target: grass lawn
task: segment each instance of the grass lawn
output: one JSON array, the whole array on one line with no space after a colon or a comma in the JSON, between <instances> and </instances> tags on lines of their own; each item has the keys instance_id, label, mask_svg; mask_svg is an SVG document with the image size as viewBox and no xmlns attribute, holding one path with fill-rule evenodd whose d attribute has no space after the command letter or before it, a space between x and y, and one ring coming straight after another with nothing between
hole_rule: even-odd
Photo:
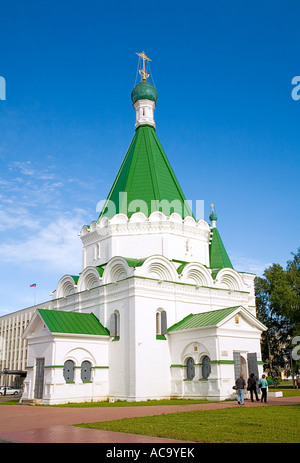
<instances>
[{"instance_id":1,"label":"grass lawn","mask_svg":"<svg viewBox=\"0 0 300 463\"><path fill-rule=\"evenodd\" d=\"M90 428L161 437L195 442L210 443L300 443L300 406L295 404L290 406L271 406L267 407L261 406L246 408L240 407L216 410L185 412L148 417L132 418L111 421L91 423L85 423L79 426Z\"/></svg>"}]
</instances>

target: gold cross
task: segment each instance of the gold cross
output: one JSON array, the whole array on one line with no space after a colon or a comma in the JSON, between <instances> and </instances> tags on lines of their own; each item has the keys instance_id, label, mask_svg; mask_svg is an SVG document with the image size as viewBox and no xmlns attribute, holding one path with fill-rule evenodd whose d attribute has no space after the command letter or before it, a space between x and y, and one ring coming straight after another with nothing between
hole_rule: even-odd
<instances>
[{"instance_id":1,"label":"gold cross","mask_svg":"<svg viewBox=\"0 0 300 463\"><path fill-rule=\"evenodd\" d=\"M214 213L214 204L211 204L212 209L212 213Z\"/></svg>"},{"instance_id":2,"label":"gold cross","mask_svg":"<svg viewBox=\"0 0 300 463\"><path fill-rule=\"evenodd\" d=\"M143 63L143 69L139 70L139 72L142 77L142 81L145 82L149 76L150 75L146 73L145 66L145 61L151 61L151 59L147 57L144 51L141 53L136 53L141 59L142 57Z\"/></svg>"}]
</instances>

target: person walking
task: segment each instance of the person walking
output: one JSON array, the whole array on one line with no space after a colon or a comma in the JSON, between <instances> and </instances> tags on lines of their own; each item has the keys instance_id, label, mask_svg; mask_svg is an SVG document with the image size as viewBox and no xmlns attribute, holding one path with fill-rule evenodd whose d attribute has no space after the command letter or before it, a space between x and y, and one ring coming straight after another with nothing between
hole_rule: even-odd
<instances>
[{"instance_id":1,"label":"person walking","mask_svg":"<svg viewBox=\"0 0 300 463\"><path fill-rule=\"evenodd\" d=\"M266 379L266 376L263 374L261 379L259 381L259 386L261 389L262 394L261 397L261 402L263 402L267 403L267 393L268 383Z\"/></svg>"},{"instance_id":2,"label":"person walking","mask_svg":"<svg viewBox=\"0 0 300 463\"><path fill-rule=\"evenodd\" d=\"M254 393L257 401L259 401L257 390L257 377L253 374L255 373L251 373L247 383L247 390L250 391L251 401L254 402L253 395Z\"/></svg>"},{"instance_id":3,"label":"person walking","mask_svg":"<svg viewBox=\"0 0 300 463\"><path fill-rule=\"evenodd\" d=\"M244 397L246 386L246 382L243 374L240 374L240 376L236 381L235 385L236 385L237 394L238 404L240 405L244 405Z\"/></svg>"}]
</instances>

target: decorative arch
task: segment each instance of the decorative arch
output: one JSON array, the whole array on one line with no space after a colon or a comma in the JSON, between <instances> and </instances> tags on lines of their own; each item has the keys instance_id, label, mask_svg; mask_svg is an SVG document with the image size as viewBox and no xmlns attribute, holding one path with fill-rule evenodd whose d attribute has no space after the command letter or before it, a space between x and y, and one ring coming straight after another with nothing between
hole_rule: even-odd
<instances>
[{"instance_id":1,"label":"decorative arch","mask_svg":"<svg viewBox=\"0 0 300 463\"><path fill-rule=\"evenodd\" d=\"M175 266L169 260L162 256L156 255L147 258L142 266L136 269L136 274L140 276L156 279L163 281L178 281L178 275Z\"/></svg>"},{"instance_id":2,"label":"decorative arch","mask_svg":"<svg viewBox=\"0 0 300 463\"><path fill-rule=\"evenodd\" d=\"M182 281L186 283L193 284L198 286L202 286L213 287L213 282L212 277L209 271L206 267L199 263L190 263L185 266L182 271Z\"/></svg>"},{"instance_id":3,"label":"decorative arch","mask_svg":"<svg viewBox=\"0 0 300 463\"><path fill-rule=\"evenodd\" d=\"M126 224L128 221L128 216L122 213L118 213L120 214L117 214L113 217L111 218L110 223L111 224Z\"/></svg>"},{"instance_id":4,"label":"decorative arch","mask_svg":"<svg viewBox=\"0 0 300 463\"><path fill-rule=\"evenodd\" d=\"M186 216L183 221L185 225L194 226L196 226L196 222L194 218L190 216Z\"/></svg>"},{"instance_id":5,"label":"decorative arch","mask_svg":"<svg viewBox=\"0 0 300 463\"><path fill-rule=\"evenodd\" d=\"M174 212L170 215L169 221L172 222L181 224L183 221L182 217L178 213Z\"/></svg>"},{"instance_id":6,"label":"decorative arch","mask_svg":"<svg viewBox=\"0 0 300 463\"><path fill-rule=\"evenodd\" d=\"M92 232L96 230L97 226L97 222L93 221L90 225L90 232Z\"/></svg>"},{"instance_id":7,"label":"decorative arch","mask_svg":"<svg viewBox=\"0 0 300 463\"><path fill-rule=\"evenodd\" d=\"M217 275L216 282L217 287L230 290L241 291L245 290L244 284L242 279L240 275L234 270L229 268L225 268L225 269L220 270Z\"/></svg>"},{"instance_id":8,"label":"decorative arch","mask_svg":"<svg viewBox=\"0 0 300 463\"><path fill-rule=\"evenodd\" d=\"M64 275L66 276L62 277L57 286L56 293L57 291L57 293L56 297L59 298L66 297L71 295L77 292L77 289L76 284L78 280L78 277L74 277L70 275Z\"/></svg>"},{"instance_id":9,"label":"decorative arch","mask_svg":"<svg viewBox=\"0 0 300 463\"><path fill-rule=\"evenodd\" d=\"M210 227L208 223L203 219L200 219L197 223L197 227L199 228L207 231L210 232Z\"/></svg>"},{"instance_id":10,"label":"decorative arch","mask_svg":"<svg viewBox=\"0 0 300 463\"><path fill-rule=\"evenodd\" d=\"M126 260L121 257L113 257L106 266L103 275L103 284L106 284L111 283L125 279L132 275L133 275L133 269L129 267L126 261Z\"/></svg>"},{"instance_id":11,"label":"decorative arch","mask_svg":"<svg viewBox=\"0 0 300 463\"><path fill-rule=\"evenodd\" d=\"M140 223L140 222L144 223L148 220L146 216L143 212L137 212L133 213L129 220L130 223Z\"/></svg>"},{"instance_id":12,"label":"decorative arch","mask_svg":"<svg viewBox=\"0 0 300 463\"><path fill-rule=\"evenodd\" d=\"M86 225L84 225L81 230L80 232L80 236L82 236L86 235L90 231L88 226Z\"/></svg>"},{"instance_id":13,"label":"decorative arch","mask_svg":"<svg viewBox=\"0 0 300 463\"><path fill-rule=\"evenodd\" d=\"M183 350L181 356L181 362L182 364L186 364L187 358L192 357L194 360L195 364L199 364L201 363L201 359L205 356L209 356L210 358L210 354L208 350L203 344L198 342L199 341L193 341L186 345L186 346Z\"/></svg>"},{"instance_id":14,"label":"decorative arch","mask_svg":"<svg viewBox=\"0 0 300 463\"><path fill-rule=\"evenodd\" d=\"M108 227L108 226L110 222L110 220L105 216L103 217L102 217L100 221L98 223L99 228L104 228Z\"/></svg>"},{"instance_id":15,"label":"decorative arch","mask_svg":"<svg viewBox=\"0 0 300 463\"><path fill-rule=\"evenodd\" d=\"M65 356L64 361L65 363L68 359L74 362L74 366L79 366L85 361L89 361L92 365L92 366L96 364L95 358L94 357L89 350L86 349L81 347L76 347L67 352Z\"/></svg>"},{"instance_id":16,"label":"decorative arch","mask_svg":"<svg viewBox=\"0 0 300 463\"><path fill-rule=\"evenodd\" d=\"M78 290L79 292L92 289L96 287L100 286L101 275L96 267L90 267L90 266L85 268L83 272L81 274L78 281Z\"/></svg>"},{"instance_id":17,"label":"decorative arch","mask_svg":"<svg viewBox=\"0 0 300 463\"><path fill-rule=\"evenodd\" d=\"M167 219L166 215L163 212L159 211L153 211L149 217L149 222L155 222L166 221Z\"/></svg>"}]
</instances>

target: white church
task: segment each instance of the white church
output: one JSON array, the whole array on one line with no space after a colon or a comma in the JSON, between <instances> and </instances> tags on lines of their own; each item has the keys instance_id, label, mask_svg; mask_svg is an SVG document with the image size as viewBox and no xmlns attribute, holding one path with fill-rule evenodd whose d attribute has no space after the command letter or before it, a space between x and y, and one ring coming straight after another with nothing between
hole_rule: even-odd
<instances>
[{"instance_id":1,"label":"white church","mask_svg":"<svg viewBox=\"0 0 300 463\"><path fill-rule=\"evenodd\" d=\"M145 68L146 54L140 53L144 65L140 72L143 80L132 90L131 97L136 116L135 133L97 221L83 227L80 233L82 244L82 268L79 275L66 275L61 278L51 300L36 310L23 334L23 338L28 344L27 371L21 402L37 400L44 404L109 400L141 401L151 399L188 398L194 399L223 400L232 397L234 380L243 372L246 378L252 372L261 376L263 365L260 346L261 333L267 328L256 318L254 286L255 275L235 271L221 239L217 226L217 217L213 209L209 221L195 219L157 136L154 115L158 96L156 88L148 82Z\"/></svg>"}]
</instances>

